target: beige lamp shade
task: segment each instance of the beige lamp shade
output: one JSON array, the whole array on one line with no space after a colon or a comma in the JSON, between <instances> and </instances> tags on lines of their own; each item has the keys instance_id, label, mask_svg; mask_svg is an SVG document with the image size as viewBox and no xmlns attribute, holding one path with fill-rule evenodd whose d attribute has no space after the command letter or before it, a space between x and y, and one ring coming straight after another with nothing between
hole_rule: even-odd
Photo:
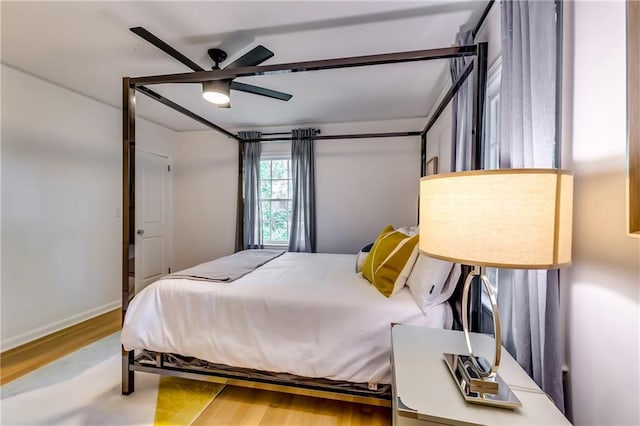
<instances>
[{"instance_id":1,"label":"beige lamp shade","mask_svg":"<svg viewBox=\"0 0 640 426\"><path fill-rule=\"evenodd\" d=\"M572 211L573 177L569 171L554 169L501 169L440 174L422 178L420 185L420 228L419 245L420 251L429 256L465 264L516 269L554 269L571 263Z\"/></svg>"}]
</instances>

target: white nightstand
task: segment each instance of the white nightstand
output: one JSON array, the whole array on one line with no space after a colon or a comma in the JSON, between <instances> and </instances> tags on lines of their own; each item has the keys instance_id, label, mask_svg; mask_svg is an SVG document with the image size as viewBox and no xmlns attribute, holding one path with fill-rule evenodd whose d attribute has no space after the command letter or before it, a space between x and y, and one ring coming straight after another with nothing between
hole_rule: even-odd
<instances>
[{"instance_id":1,"label":"white nightstand","mask_svg":"<svg viewBox=\"0 0 640 426\"><path fill-rule=\"evenodd\" d=\"M402 325L392 327L393 367L393 426L423 426L429 424L468 425L543 425L570 424L549 398L538 387L504 349L499 373L522 403L523 407L513 410L478 405L465 402L444 361L443 352L467 353L463 332ZM473 333L471 337L474 354L493 359L494 341L491 336Z\"/></svg>"}]
</instances>

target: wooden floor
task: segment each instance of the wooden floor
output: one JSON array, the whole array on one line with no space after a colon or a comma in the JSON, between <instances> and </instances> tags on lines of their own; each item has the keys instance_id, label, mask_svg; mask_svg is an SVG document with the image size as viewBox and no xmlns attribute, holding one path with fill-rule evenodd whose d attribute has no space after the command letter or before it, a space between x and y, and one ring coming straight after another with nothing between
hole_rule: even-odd
<instances>
[{"instance_id":1,"label":"wooden floor","mask_svg":"<svg viewBox=\"0 0 640 426\"><path fill-rule=\"evenodd\" d=\"M256 425L265 426L269 425L288 426L318 425L327 426L333 425L374 426L391 425L390 408L370 406L359 404L277 392L246 388L227 386L193 424L197 426L214 425L220 426L245 425Z\"/></svg>"},{"instance_id":2,"label":"wooden floor","mask_svg":"<svg viewBox=\"0 0 640 426\"><path fill-rule=\"evenodd\" d=\"M51 362L120 330L121 326L121 311L119 308L78 324L0 354L0 384L5 384Z\"/></svg>"},{"instance_id":3,"label":"wooden floor","mask_svg":"<svg viewBox=\"0 0 640 426\"><path fill-rule=\"evenodd\" d=\"M281 426L326 425L374 426L391 425L391 416L390 409L359 404L250 388L227 386L193 424L198 426L211 425L224 426L277 425ZM121 328L121 316L119 309L102 315L77 325L0 354L0 383L4 384L117 331Z\"/></svg>"}]
</instances>

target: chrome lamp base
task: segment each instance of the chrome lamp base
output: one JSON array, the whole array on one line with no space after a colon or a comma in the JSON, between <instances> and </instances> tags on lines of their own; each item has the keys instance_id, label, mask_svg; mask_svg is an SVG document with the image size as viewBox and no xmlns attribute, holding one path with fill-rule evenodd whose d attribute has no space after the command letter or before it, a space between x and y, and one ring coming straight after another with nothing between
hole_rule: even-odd
<instances>
[{"instance_id":1,"label":"chrome lamp base","mask_svg":"<svg viewBox=\"0 0 640 426\"><path fill-rule=\"evenodd\" d=\"M520 401L498 374L490 378L483 378L477 371L469 355L445 353L444 360L465 400L470 403L488 405L503 408L513 409L523 406ZM476 358L476 363L483 363L487 361L478 361Z\"/></svg>"},{"instance_id":2,"label":"chrome lamp base","mask_svg":"<svg viewBox=\"0 0 640 426\"><path fill-rule=\"evenodd\" d=\"M502 347L501 340L501 329L499 312L496 299L488 279L484 273L484 269L476 265L465 280L462 296L462 318L463 328L468 354L444 354L445 361L464 398L467 402L513 409L521 407L521 403L508 386L498 375L498 369L500 364ZM491 364L484 358L475 356L473 352L469 330L468 311L468 301L471 282L475 276L479 277L487 292L491 303L493 318L495 338L495 347L494 359Z\"/></svg>"}]
</instances>

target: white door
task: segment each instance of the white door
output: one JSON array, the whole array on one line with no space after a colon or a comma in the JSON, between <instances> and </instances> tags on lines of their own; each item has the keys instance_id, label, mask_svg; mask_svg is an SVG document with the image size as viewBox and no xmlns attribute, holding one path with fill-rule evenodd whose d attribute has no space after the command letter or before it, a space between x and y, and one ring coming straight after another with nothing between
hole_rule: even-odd
<instances>
[{"instance_id":1,"label":"white door","mask_svg":"<svg viewBox=\"0 0 640 426\"><path fill-rule=\"evenodd\" d=\"M163 156L136 150L135 185L135 222L136 226L135 245L135 292L137 293L151 283L169 272L171 265L172 246L171 231L172 224L171 205L171 175L169 158Z\"/></svg>"}]
</instances>

